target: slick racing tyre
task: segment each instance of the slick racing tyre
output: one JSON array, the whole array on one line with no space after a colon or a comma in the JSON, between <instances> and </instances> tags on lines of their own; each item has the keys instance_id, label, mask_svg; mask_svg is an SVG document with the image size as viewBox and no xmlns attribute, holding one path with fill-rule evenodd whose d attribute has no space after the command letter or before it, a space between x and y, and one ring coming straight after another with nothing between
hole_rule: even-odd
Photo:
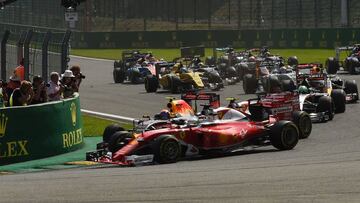
<instances>
[{"instance_id":1,"label":"slick racing tyre","mask_svg":"<svg viewBox=\"0 0 360 203\"><path fill-rule=\"evenodd\" d=\"M312 129L312 122L310 117L306 112L302 111L298 111L293 113L293 121L298 128L299 132L299 138L302 139L308 138L310 136Z\"/></svg>"},{"instance_id":2,"label":"slick racing tyre","mask_svg":"<svg viewBox=\"0 0 360 203\"><path fill-rule=\"evenodd\" d=\"M109 144L108 146L108 150L113 153L114 153L123 147L128 144L128 143L132 138L132 134L127 131L117 131L119 132L115 132L110 138Z\"/></svg>"},{"instance_id":3,"label":"slick racing tyre","mask_svg":"<svg viewBox=\"0 0 360 203\"><path fill-rule=\"evenodd\" d=\"M296 90L296 86L292 80L282 80L281 83L282 87L282 91L288 91L292 92L292 91Z\"/></svg>"},{"instance_id":4,"label":"slick racing tyre","mask_svg":"<svg viewBox=\"0 0 360 203\"><path fill-rule=\"evenodd\" d=\"M349 65L348 70L350 74L356 74L356 67L360 66L359 65L359 61L356 57L352 57L349 59L349 63L348 63Z\"/></svg>"},{"instance_id":5,"label":"slick racing tyre","mask_svg":"<svg viewBox=\"0 0 360 203\"><path fill-rule=\"evenodd\" d=\"M336 58L330 57L326 60L325 64L326 70L328 74L336 74L338 69L338 65L336 60L334 59Z\"/></svg>"},{"instance_id":6,"label":"slick racing tyre","mask_svg":"<svg viewBox=\"0 0 360 203\"><path fill-rule=\"evenodd\" d=\"M318 101L318 106L317 104L316 112L324 112L329 116L329 120L332 120L334 116L335 110L335 106L332 98L328 96L321 96Z\"/></svg>"},{"instance_id":7,"label":"slick racing tyre","mask_svg":"<svg viewBox=\"0 0 360 203\"><path fill-rule=\"evenodd\" d=\"M267 93L273 93L277 92L279 91L276 91L281 89L281 83L277 76L273 75L270 75L267 80L268 81L264 84L264 88Z\"/></svg>"},{"instance_id":8,"label":"slick racing tyre","mask_svg":"<svg viewBox=\"0 0 360 203\"><path fill-rule=\"evenodd\" d=\"M146 92L150 93L152 92L156 92L159 84L158 81L158 80L155 76L151 75L147 75L144 81L145 87Z\"/></svg>"},{"instance_id":9,"label":"slick racing tyre","mask_svg":"<svg viewBox=\"0 0 360 203\"><path fill-rule=\"evenodd\" d=\"M171 135L162 135L156 139L153 147L154 153L154 160L159 163L162 164L169 163L173 163L177 162L181 155L181 146L179 142L176 138Z\"/></svg>"},{"instance_id":10,"label":"slick racing tyre","mask_svg":"<svg viewBox=\"0 0 360 203\"><path fill-rule=\"evenodd\" d=\"M341 89L333 89L331 93L331 96L333 100L335 107L335 113L341 113L345 112L346 108L346 93Z\"/></svg>"},{"instance_id":11,"label":"slick racing tyre","mask_svg":"<svg viewBox=\"0 0 360 203\"><path fill-rule=\"evenodd\" d=\"M354 102L357 102L355 101L359 100L358 89L356 82L357 81L352 80L354 81L345 81L344 90L346 94L355 94L354 98Z\"/></svg>"},{"instance_id":12,"label":"slick racing tyre","mask_svg":"<svg viewBox=\"0 0 360 203\"><path fill-rule=\"evenodd\" d=\"M116 124L112 124L108 126L107 126L104 131L103 134L103 142L108 143L109 143L111 137L115 132L120 131L124 131L124 128L123 128Z\"/></svg>"},{"instance_id":13,"label":"slick racing tyre","mask_svg":"<svg viewBox=\"0 0 360 203\"><path fill-rule=\"evenodd\" d=\"M171 76L169 76L168 79L169 88L171 93L174 94L178 93L179 91L179 86L181 82L179 79L179 78Z\"/></svg>"},{"instance_id":14,"label":"slick racing tyre","mask_svg":"<svg viewBox=\"0 0 360 203\"><path fill-rule=\"evenodd\" d=\"M246 74L243 79L243 88L245 93L248 94L252 94L256 92L257 86L257 81L254 75L248 74Z\"/></svg>"},{"instance_id":15,"label":"slick racing tyre","mask_svg":"<svg viewBox=\"0 0 360 203\"><path fill-rule=\"evenodd\" d=\"M125 77L125 72L124 72L119 68L114 68L113 73L113 78L115 83L123 83L125 79L126 75Z\"/></svg>"},{"instance_id":16,"label":"slick racing tyre","mask_svg":"<svg viewBox=\"0 0 360 203\"><path fill-rule=\"evenodd\" d=\"M275 124L275 125L271 127L270 132L270 140L272 145L276 148L280 150L290 150L294 148L298 142L299 138L299 133L298 129L294 123L290 121L280 121Z\"/></svg>"}]
</instances>

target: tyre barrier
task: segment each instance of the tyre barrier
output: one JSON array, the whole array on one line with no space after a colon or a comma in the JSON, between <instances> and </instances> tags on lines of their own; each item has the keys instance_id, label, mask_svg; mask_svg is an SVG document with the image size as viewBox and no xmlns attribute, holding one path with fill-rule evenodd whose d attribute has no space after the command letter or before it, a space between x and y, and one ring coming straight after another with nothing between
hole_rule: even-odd
<instances>
[{"instance_id":1,"label":"tyre barrier","mask_svg":"<svg viewBox=\"0 0 360 203\"><path fill-rule=\"evenodd\" d=\"M73 98L65 99L64 100L29 106L13 107L0 108L0 166L2 165L42 158L65 153L76 150L82 147L84 143L83 140L82 129L83 125L82 121L79 95L75 94Z\"/></svg>"}]
</instances>

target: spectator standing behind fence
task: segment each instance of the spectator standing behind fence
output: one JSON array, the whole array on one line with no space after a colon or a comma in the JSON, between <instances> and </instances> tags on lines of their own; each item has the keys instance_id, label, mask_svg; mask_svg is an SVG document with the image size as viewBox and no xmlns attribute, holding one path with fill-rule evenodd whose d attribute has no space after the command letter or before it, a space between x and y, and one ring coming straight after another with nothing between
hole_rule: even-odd
<instances>
[{"instance_id":1,"label":"spectator standing behind fence","mask_svg":"<svg viewBox=\"0 0 360 203\"><path fill-rule=\"evenodd\" d=\"M18 77L18 79L19 77L21 81L23 81L25 77L24 76L24 59L21 59L21 60L18 67L16 67L14 71L14 75Z\"/></svg>"},{"instance_id":2,"label":"spectator standing behind fence","mask_svg":"<svg viewBox=\"0 0 360 203\"><path fill-rule=\"evenodd\" d=\"M42 77L40 76L34 76L33 79L33 86L34 96L31 104L38 104L47 102L48 99L47 98L46 86L44 82Z\"/></svg>"},{"instance_id":3,"label":"spectator standing behind fence","mask_svg":"<svg viewBox=\"0 0 360 203\"><path fill-rule=\"evenodd\" d=\"M52 72L50 75L50 80L49 84L47 88L47 93L49 101L57 101L61 99L62 97L62 93L64 89L60 84L59 79L59 74L56 72Z\"/></svg>"},{"instance_id":4,"label":"spectator standing behind fence","mask_svg":"<svg viewBox=\"0 0 360 203\"><path fill-rule=\"evenodd\" d=\"M0 108L5 107L7 105L8 97L6 91L7 83L1 80L0 81Z\"/></svg>"},{"instance_id":5,"label":"spectator standing behind fence","mask_svg":"<svg viewBox=\"0 0 360 203\"><path fill-rule=\"evenodd\" d=\"M70 68L70 69L75 77L75 85L76 89L73 91L78 92L79 92L79 88L83 78L84 79L85 79L85 75L82 74L80 68L80 66L76 65L75 65Z\"/></svg>"},{"instance_id":6,"label":"spectator standing behind fence","mask_svg":"<svg viewBox=\"0 0 360 203\"><path fill-rule=\"evenodd\" d=\"M74 92L78 89L75 82L75 76L74 76L72 71L70 70L66 70L62 75L61 84L64 88L63 95L64 98L68 98L73 97Z\"/></svg>"},{"instance_id":7,"label":"spectator standing behind fence","mask_svg":"<svg viewBox=\"0 0 360 203\"><path fill-rule=\"evenodd\" d=\"M13 75L12 77L11 75L9 82L6 86L6 93L8 96L12 96L11 95L15 89L20 87L21 83L19 78L17 76Z\"/></svg>"},{"instance_id":8,"label":"spectator standing behind fence","mask_svg":"<svg viewBox=\"0 0 360 203\"><path fill-rule=\"evenodd\" d=\"M33 90L32 89L32 85L29 81L25 81L25 80L21 82L21 84L20 88L17 88L15 89L10 97L9 102L9 106L25 106L31 103L32 98L34 94Z\"/></svg>"}]
</instances>

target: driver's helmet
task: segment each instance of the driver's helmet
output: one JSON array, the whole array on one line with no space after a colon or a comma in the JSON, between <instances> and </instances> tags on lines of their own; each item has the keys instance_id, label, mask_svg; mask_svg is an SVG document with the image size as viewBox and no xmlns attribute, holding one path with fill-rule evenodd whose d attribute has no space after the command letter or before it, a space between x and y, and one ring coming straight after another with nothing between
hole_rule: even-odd
<instances>
[{"instance_id":1,"label":"driver's helmet","mask_svg":"<svg viewBox=\"0 0 360 203\"><path fill-rule=\"evenodd\" d=\"M280 69L280 73L287 73L287 67L285 66L281 66Z\"/></svg>"},{"instance_id":2,"label":"driver's helmet","mask_svg":"<svg viewBox=\"0 0 360 203\"><path fill-rule=\"evenodd\" d=\"M159 118L162 120L166 120L170 119L170 113L167 109L163 109L159 114Z\"/></svg>"},{"instance_id":3,"label":"driver's helmet","mask_svg":"<svg viewBox=\"0 0 360 203\"><path fill-rule=\"evenodd\" d=\"M188 72L186 68L185 67L181 67L179 70L179 71L181 74L186 73Z\"/></svg>"},{"instance_id":4,"label":"driver's helmet","mask_svg":"<svg viewBox=\"0 0 360 203\"><path fill-rule=\"evenodd\" d=\"M181 65L180 63L177 63L173 66L172 71L177 73L178 72L180 71Z\"/></svg>"},{"instance_id":5,"label":"driver's helmet","mask_svg":"<svg viewBox=\"0 0 360 203\"><path fill-rule=\"evenodd\" d=\"M308 94L309 93L309 89L304 85L300 86L298 90L300 94Z\"/></svg>"},{"instance_id":6,"label":"driver's helmet","mask_svg":"<svg viewBox=\"0 0 360 203\"><path fill-rule=\"evenodd\" d=\"M201 62L197 64L199 65L197 66L201 67L205 66L203 62Z\"/></svg>"},{"instance_id":7,"label":"driver's helmet","mask_svg":"<svg viewBox=\"0 0 360 203\"><path fill-rule=\"evenodd\" d=\"M249 57L248 61L249 59L249 62L256 62L256 58L254 56L250 56L252 57Z\"/></svg>"},{"instance_id":8,"label":"driver's helmet","mask_svg":"<svg viewBox=\"0 0 360 203\"><path fill-rule=\"evenodd\" d=\"M195 57L193 60L193 62L195 65L199 65L197 64L201 63L201 59L199 57Z\"/></svg>"}]
</instances>

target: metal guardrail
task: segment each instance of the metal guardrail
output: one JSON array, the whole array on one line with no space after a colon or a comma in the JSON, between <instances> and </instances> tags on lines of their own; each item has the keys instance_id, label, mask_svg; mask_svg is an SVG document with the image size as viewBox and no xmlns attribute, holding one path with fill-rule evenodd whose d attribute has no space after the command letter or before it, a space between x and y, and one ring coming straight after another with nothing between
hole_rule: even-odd
<instances>
[{"instance_id":1,"label":"metal guardrail","mask_svg":"<svg viewBox=\"0 0 360 203\"><path fill-rule=\"evenodd\" d=\"M81 109L81 112L84 114L99 117L101 118L113 120L121 122L130 123L137 120L137 119L129 117L120 116L112 114L103 113L89 110Z\"/></svg>"}]
</instances>

